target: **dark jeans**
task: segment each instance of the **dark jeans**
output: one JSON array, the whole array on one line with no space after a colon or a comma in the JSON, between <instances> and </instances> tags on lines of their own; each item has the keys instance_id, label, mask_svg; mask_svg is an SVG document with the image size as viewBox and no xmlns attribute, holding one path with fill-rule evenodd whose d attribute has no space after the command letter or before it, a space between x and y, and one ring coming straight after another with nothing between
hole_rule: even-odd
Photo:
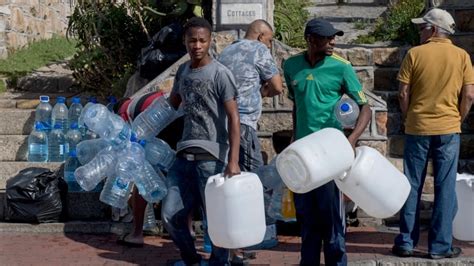
<instances>
[{"instance_id":1,"label":"dark jeans","mask_svg":"<svg viewBox=\"0 0 474 266\"><path fill-rule=\"evenodd\" d=\"M321 248L323 246L325 262L326 265L347 265L347 257L345 251L345 210L343 204L342 196L334 181L330 182L309 192L302 194L294 193L297 220L301 223L301 232L302 240L300 265L320 265L320 256Z\"/></svg>"},{"instance_id":2,"label":"dark jeans","mask_svg":"<svg viewBox=\"0 0 474 266\"><path fill-rule=\"evenodd\" d=\"M186 159L178 157L169 171L166 181L168 189L168 195L163 199L162 212L162 218L164 226L179 249L183 261L188 265L201 262L201 257L196 251L193 239L188 228L188 216L194 210L201 207L205 209L204 191L208 177L224 171L224 163L218 160L188 161ZM229 265L229 253L228 249L217 247L213 245L209 265Z\"/></svg>"},{"instance_id":3,"label":"dark jeans","mask_svg":"<svg viewBox=\"0 0 474 266\"><path fill-rule=\"evenodd\" d=\"M404 161L404 172L408 179L411 185L411 190L407 200L400 212L400 233L395 239L395 245L401 249L412 250L418 243L420 230L419 226L420 200L427 170L428 158L431 156L433 162L434 180L434 191L435 197L430 229L428 239L428 251L432 254L445 254L451 252L452 238L452 226L453 220L457 211L457 202L455 188L457 166L459 154L460 140L459 134L450 134L446 135L437 135L429 136L407 135L405 140Z\"/></svg>"}]
</instances>

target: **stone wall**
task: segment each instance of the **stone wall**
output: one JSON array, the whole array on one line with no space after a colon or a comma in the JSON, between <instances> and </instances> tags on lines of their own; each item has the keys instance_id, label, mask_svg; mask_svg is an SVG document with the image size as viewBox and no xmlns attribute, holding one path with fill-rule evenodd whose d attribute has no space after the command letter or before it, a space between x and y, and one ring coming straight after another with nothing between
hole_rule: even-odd
<instances>
[{"instance_id":1,"label":"stone wall","mask_svg":"<svg viewBox=\"0 0 474 266\"><path fill-rule=\"evenodd\" d=\"M74 6L75 0L0 0L0 58L6 58L11 51L22 47L35 40L51 38L54 34L61 35L65 35L68 22L67 16L71 14Z\"/></svg>"}]
</instances>

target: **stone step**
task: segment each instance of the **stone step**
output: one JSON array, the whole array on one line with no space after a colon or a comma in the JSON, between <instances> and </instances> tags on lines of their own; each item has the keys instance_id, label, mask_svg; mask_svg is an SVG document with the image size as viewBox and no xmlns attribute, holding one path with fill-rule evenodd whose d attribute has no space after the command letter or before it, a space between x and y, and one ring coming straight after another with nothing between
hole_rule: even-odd
<instances>
[{"instance_id":1,"label":"stone step","mask_svg":"<svg viewBox=\"0 0 474 266\"><path fill-rule=\"evenodd\" d=\"M322 18L334 22L372 22L379 17L386 11L387 7L376 4L373 6L359 5L361 6L353 5L336 4L332 5L315 5L307 8L311 15L315 17Z\"/></svg>"},{"instance_id":2,"label":"stone step","mask_svg":"<svg viewBox=\"0 0 474 266\"><path fill-rule=\"evenodd\" d=\"M28 135L0 135L0 161L27 161L28 139Z\"/></svg>"},{"instance_id":3,"label":"stone step","mask_svg":"<svg viewBox=\"0 0 474 266\"><path fill-rule=\"evenodd\" d=\"M34 93L15 91L8 91L0 94L0 108L7 108L30 109L35 109L39 102L39 97L42 95L49 95L51 104L54 104L57 97L61 96L66 97L69 101L74 96L78 96L82 98L84 103L87 96L81 94L73 93Z\"/></svg>"},{"instance_id":4,"label":"stone step","mask_svg":"<svg viewBox=\"0 0 474 266\"><path fill-rule=\"evenodd\" d=\"M0 232L34 233L73 233L96 234L113 233L119 235L121 235L131 230L131 223L104 221L70 221L72 222L58 223L28 224L24 223L0 222Z\"/></svg>"},{"instance_id":5,"label":"stone step","mask_svg":"<svg viewBox=\"0 0 474 266\"><path fill-rule=\"evenodd\" d=\"M2 109L0 113L0 135L28 135L31 131L34 121L34 110L30 109Z\"/></svg>"}]
</instances>

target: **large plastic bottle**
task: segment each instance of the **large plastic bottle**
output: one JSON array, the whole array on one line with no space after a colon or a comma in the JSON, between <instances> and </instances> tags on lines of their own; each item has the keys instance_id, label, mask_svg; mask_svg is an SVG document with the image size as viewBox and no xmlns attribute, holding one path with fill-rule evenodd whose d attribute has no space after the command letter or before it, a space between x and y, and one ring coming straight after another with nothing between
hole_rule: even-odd
<instances>
[{"instance_id":1,"label":"large plastic bottle","mask_svg":"<svg viewBox=\"0 0 474 266\"><path fill-rule=\"evenodd\" d=\"M165 97L161 97L154 100L153 103L135 118L132 124L132 129L136 134L138 139L149 139L153 138L162 130L169 124L178 117L178 112L173 108Z\"/></svg>"},{"instance_id":2,"label":"large plastic bottle","mask_svg":"<svg viewBox=\"0 0 474 266\"><path fill-rule=\"evenodd\" d=\"M81 142L82 138L82 135L78 128L78 124L75 122L73 122L70 127L66 135L66 139L68 144L69 151L76 150L77 145Z\"/></svg>"},{"instance_id":3,"label":"large plastic bottle","mask_svg":"<svg viewBox=\"0 0 474 266\"><path fill-rule=\"evenodd\" d=\"M137 187L140 194L147 202L153 203L157 203L166 196L167 192L167 188L165 182L165 178L162 172L158 169L155 170L152 165L148 162L144 160L143 168L140 175L135 176L134 182Z\"/></svg>"},{"instance_id":4,"label":"large plastic bottle","mask_svg":"<svg viewBox=\"0 0 474 266\"><path fill-rule=\"evenodd\" d=\"M129 142L131 135L131 130L127 123L119 116L110 112L104 105L99 104L95 104L87 109L84 115L84 121L88 128L96 133L101 137L111 142L112 145L117 146L121 146L125 145Z\"/></svg>"},{"instance_id":5,"label":"large plastic bottle","mask_svg":"<svg viewBox=\"0 0 474 266\"><path fill-rule=\"evenodd\" d=\"M261 243L264 238L266 229L264 205L263 187L257 175L243 171L242 173L231 178L225 178L220 174L209 177L205 189L205 194L206 214L208 225L208 231L213 244L220 247L233 249L246 247Z\"/></svg>"},{"instance_id":6,"label":"large plastic bottle","mask_svg":"<svg viewBox=\"0 0 474 266\"><path fill-rule=\"evenodd\" d=\"M115 169L115 174L112 178L108 177L100 196L100 200L108 205L119 208L124 208L127 204L128 198L132 188L134 178L139 175L143 175L142 170L144 161L145 161L143 148L137 142L132 142L128 147L118 154L117 163Z\"/></svg>"},{"instance_id":7,"label":"large plastic bottle","mask_svg":"<svg viewBox=\"0 0 474 266\"><path fill-rule=\"evenodd\" d=\"M111 147L111 143L104 139L99 138L97 139L85 140L80 142L77 146L76 149L77 156L81 164L84 165L91 161L98 153L106 148Z\"/></svg>"},{"instance_id":8,"label":"large plastic bottle","mask_svg":"<svg viewBox=\"0 0 474 266\"><path fill-rule=\"evenodd\" d=\"M348 140L340 130L332 128L324 128L292 143L278 155L276 162L277 169L283 181L290 190L297 193L306 193L332 180L350 168L354 160L354 151Z\"/></svg>"},{"instance_id":9,"label":"large plastic bottle","mask_svg":"<svg viewBox=\"0 0 474 266\"><path fill-rule=\"evenodd\" d=\"M336 118L343 128L354 128L355 125L357 121L359 114L359 109L358 105L355 101L348 97L342 97L337 103L334 108L334 113Z\"/></svg>"},{"instance_id":10,"label":"large plastic bottle","mask_svg":"<svg viewBox=\"0 0 474 266\"><path fill-rule=\"evenodd\" d=\"M176 152L164 141L157 138L153 138L146 142L145 147L145 154L146 158L150 164L158 166L161 169L167 171L172 165L176 158Z\"/></svg>"},{"instance_id":11,"label":"large plastic bottle","mask_svg":"<svg viewBox=\"0 0 474 266\"><path fill-rule=\"evenodd\" d=\"M67 159L64 166L64 179L68 185L68 191L71 192L75 192L84 191L77 182L77 181L74 175L76 169L81 166L81 165L77 158L75 150L71 150Z\"/></svg>"},{"instance_id":12,"label":"large plastic bottle","mask_svg":"<svg viewBox=\"0 0 474 266\"><path fill-rule=\"evenodd\" d=\"M402 207L410 193L411 187L406 177L395 166L376 150L366 146L356 147L356 157L350 169L347 174L335 179L336 186L369 215L378 218L386 218L396 214Z\"/></svg>"},{"instance_id":13,"label":"large plastic bottle","mask_svg":"<svg viewBox=\"0 0 474 266\"><path fill-rule=\"evenodd\" d=\"M68 109L65 103L66 100L65 97L58 97L52 111L52 124L54 125L58 124L60 125L62 129L64 134L66 134L68 129L69 129L68 124Z\"/></svg>"},{"instance_id":14,"label":"large plastic bottle","mask_svg":"<svg viewBox=\"0 0 474 266\"><path fill-rule=\"evenodd\" d=\"M61 124L55 124L52 131L50 133L48 137L48 148L49 146L48 154L49 156L48 161L53 162L63 162L66 158L68 151L68 146Z\"/></svg>"},{"instance_id":15,"label":"large plastic bottle","mask_svg":"<svg viewBox=\"0 0 474 266\"><path fill-rule=\"evenodd\" d=\"M84 115L87 110L92 106L97 103L97 101L96 97L92 96L90 96L87 103L83 108L81 112L81 114L78 119L78 122L79 128L83 136L83 139L93 139L97 138L97 135L88 129L84 122Z\"/></svg>"},{"instance_id":16,"label":"large plastic bottle","mask_svg":"<svg viewBox=\"0 0 474 266\"><path fill-rule=\"evenodd\" d=\"M43 123L38 120L35 124L34 130L31 132L28 138L28 161L33 162L48 162L48 136Z\"/></svg>"},{"instance_id":17,"label":"large plastic bottle","mask_svg":"<svg viewBox=\"0 0 474 266\"><path fill-rule=\"evenodd\" d=\"M145 209L144 221L143 226L143 230L152 230L157 226L156 221L156 217L154 211L153 205L152 203L148 203Z\"/></svg>"},{"instance_id":18,"label":"large plastic bottle","mask_svg":"<svg viewBox=\"0 0 474 266\"><path fill-rule=\"evenodd\" d=\"M78 125L80 115L82 111L83 107L81 103L81 99L78 97L73 97L72 99L72 103L69 108L68 113L68 121L71 126L73 123L77 123Z\"/></svg>"},{"instance_id":19,"label":"large plastic bottle","mask_svg":"<svg viewBox=\"0 0 474 266\"><path fill-rule=\"evenodd\" d=\"M38 106L36 107L35 118L35 122L41 122L43 125L43 130L44 130L48 133L52 128L51 117L52 109L53 109L50 103L49 102L49 96L43 95L42 95L38 98L40 98L40 102Z\"/></svg>"},{"instance_id":20,"label":"large plastic bottle","mask_svg":"<svg viewBox=\"0 0 474 266\"><path fill-rule=\"evenodd\" d=\"M117 153L112 148L111 146L100 151L91 161L76 169L74 174L77 182L85 191L90 191L94 189L105 177L113 178L115 174L115 167L117 160ZM79 144L78 148L78 152L80 151Z\"/></svg>"}]
</instances>

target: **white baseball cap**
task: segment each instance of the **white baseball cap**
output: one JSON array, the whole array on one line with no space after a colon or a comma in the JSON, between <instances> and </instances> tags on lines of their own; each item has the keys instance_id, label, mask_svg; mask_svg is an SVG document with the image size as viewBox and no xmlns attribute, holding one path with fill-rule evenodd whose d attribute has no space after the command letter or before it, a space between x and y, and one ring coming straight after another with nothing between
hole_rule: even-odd
<instances>
[{"instance_id":1,"label":"white baseball cap","mask_svg":"<svg viewBox=\"0 0 474 266\"><path fill-rule=\"evenodd\" d=\"M430 10L423 16L424 17L411 19L412 23L417 24L424 24L428 23L443 29L447 31L452 34L455 32L455 22L451 14L444 10L436 8L434 8Z\"/></svg>"}]
</instances>

